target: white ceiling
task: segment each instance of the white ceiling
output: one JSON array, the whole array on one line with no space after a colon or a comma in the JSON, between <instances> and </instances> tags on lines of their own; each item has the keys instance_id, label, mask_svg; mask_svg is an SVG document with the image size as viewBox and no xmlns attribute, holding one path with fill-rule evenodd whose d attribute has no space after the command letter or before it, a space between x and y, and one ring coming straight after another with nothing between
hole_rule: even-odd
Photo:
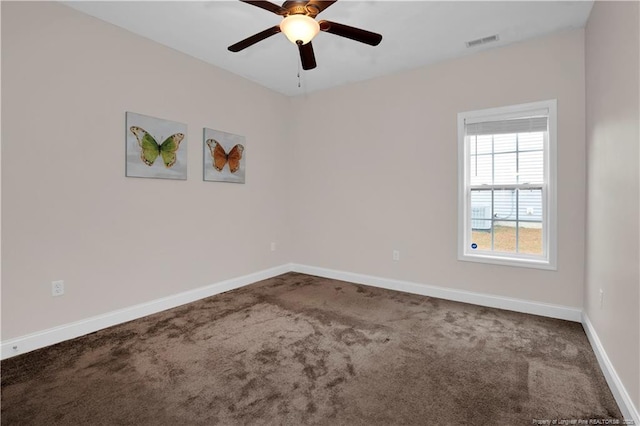
<instances>
[{"instance_id":1,"label":"white ceiling","mask_svg":"<svg viewBox=\"0 0 640 426\"><path fill-rule=\"evenodd\" d=\"M301 87L298 87L299 56L297 47L288 41L283 34L277 34L238 53L229 52L226 47L253 34L278 24L281 18L273 13L239 1L79 1L65 2L68 6L244 77L277 92L293 96L393 73L569 29L584 27L592 6L593 1L360 1L340 0L321 13L318 18L346 24L382 34L383 39L379 46L373 47L323 32L314 39L313 44L318 68L301 72ZM499 41L474 48L466 48L465 41L499 34Z\"/></svg>"}]
</instances>

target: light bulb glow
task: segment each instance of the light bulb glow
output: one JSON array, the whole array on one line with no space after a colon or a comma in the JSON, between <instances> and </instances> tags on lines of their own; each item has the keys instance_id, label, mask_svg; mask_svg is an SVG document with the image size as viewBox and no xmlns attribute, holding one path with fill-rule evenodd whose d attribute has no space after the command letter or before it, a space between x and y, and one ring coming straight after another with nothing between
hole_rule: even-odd
<instances>
[{"instance_id":1,"label":"light bulb glow","mask_svg":"<svg viewBox=\"0 0 640 426\"><path fill-rule=\"evenodd\" d=\"M297 14L288 16L283 19L280 25L281 30L291 42L295 44L299 41L306 45L309 42L318 34L320 27L317 21L309 16Z\"/></svg>"}]
</instances>

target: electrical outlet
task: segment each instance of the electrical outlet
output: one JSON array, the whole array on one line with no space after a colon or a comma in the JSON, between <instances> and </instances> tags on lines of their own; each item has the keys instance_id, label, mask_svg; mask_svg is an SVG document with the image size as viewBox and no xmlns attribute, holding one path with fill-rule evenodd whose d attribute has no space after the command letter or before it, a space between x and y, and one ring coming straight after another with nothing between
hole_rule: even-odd
<instances>
[{"instance_id":1,"label":"electrical outlet","mask_svg":"<svg viewBox=\"0 0 640 426\"><path fill-rule=\"evenodd\" d=\"M64 282L63 280L59 280L57 281L52 281L52 296L60 296L64 294Z\"/></svg>"},{"instance_id":2,"label":"electrical outlet","mask_svg":"<svg viewBox=\"0 0 640 426\"><path fill-rule=\"evenodd\" d=\"M603 303L604 293L603 289L601 289L599 290L600 302L600 308L603 308Z\"/></svg>"},{"instance_id":3,"label":"electrical outlet","mask_svg":"<svg viewBox=\"0 0 640 426\"><path fill-rule=\"evenodd\" d=\"M393 250L392 255L393 262L394 261L399 261L400 259L400 254L399 250Z\"/></svg>"},{"instance_id":4,"label":"electrical outlet","mask_svg":"<svg viewBox=\"0 0 640 426\"><path fill-rule=\"evenodd\" d=\"M271 242L270 246L270 250L273 252L277 250L276 242Z\"/></svg>"}]
</instances>

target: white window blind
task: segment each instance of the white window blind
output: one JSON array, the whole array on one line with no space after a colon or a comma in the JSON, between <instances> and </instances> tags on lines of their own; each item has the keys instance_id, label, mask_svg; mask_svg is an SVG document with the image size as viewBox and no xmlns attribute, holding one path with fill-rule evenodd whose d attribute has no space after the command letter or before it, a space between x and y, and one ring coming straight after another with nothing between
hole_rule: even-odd
<instances>
[{"instance_id":1,"label":"white window blind","mask_svg":"<svg viewBox=\"0 0 640 426\"><path fill-rule=\"evenodd\" d=\"M533 132L542 132L547 131L548 125L548 117L544 116L542 117L535 117L516 119L494 121L474 122L466 122L466 135L470 136L473 135L509 134Z\"/></svg>"}]
</instances>

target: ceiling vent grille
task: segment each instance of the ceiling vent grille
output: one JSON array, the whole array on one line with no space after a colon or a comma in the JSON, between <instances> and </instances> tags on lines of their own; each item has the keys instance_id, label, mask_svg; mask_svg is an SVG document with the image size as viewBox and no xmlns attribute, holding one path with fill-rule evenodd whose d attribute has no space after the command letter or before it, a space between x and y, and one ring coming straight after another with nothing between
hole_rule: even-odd
<instances>
[{"instance_id":1,"label":"ceiling vent grille","mask_svg":"<svg viewBox=\"0 0 640 426\"><path fill-rule=\"evenodd\" d=\"M499 40L499 38L497 34L465 42L467 48L475 47L478 46L489 43L494 42Z\"/></svg>"}]
</instances>

